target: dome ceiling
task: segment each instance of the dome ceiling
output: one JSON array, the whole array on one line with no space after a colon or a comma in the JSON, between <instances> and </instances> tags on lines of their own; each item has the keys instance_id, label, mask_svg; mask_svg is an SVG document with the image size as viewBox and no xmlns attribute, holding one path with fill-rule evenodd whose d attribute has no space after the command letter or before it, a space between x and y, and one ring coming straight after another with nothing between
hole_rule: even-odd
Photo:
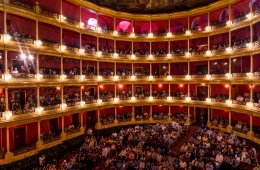
<instances>
[{"instance_id":1,"label":"dome ceiling","mask_svg":"<svg viewBox=\"0 0 260 170\"><path fill-rule=\"evenodd\" d=\"M87 0L95 4L118 11L120 11L132 13L147 14L166 13L181 11L188 10L199 7L211 4L212 3L218 1L216 0Z\"/></svg>"}]
</instances>

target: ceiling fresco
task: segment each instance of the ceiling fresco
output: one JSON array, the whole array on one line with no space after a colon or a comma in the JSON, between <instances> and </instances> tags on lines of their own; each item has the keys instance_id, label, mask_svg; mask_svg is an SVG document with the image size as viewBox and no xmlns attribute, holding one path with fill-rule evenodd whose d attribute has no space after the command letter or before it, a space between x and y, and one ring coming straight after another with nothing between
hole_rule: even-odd
<instances>
[{"instance_id":1,"label":"ceiling fresco","mask_svg":"<svg viewBox=\"0 0 260 170\"><path fill-rule=\"evenodd\" d=\"M98 5L118 11L128 12L131 13L147 14L166 13L175 12L187 10L211 4L212 3L218 1L216 0L88 0L88 1Z\"/></svg>"}]
</instances>

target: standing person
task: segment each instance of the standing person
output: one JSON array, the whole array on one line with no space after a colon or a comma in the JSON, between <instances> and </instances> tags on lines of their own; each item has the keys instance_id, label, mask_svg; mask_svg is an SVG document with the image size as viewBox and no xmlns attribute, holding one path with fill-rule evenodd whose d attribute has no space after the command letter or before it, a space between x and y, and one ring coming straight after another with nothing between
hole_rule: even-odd
<instances>
[{"instance_id":1,"label":"standing person","mask_svg":"<svg viewBox=\"0 0 260 170\"><path fill-rule=\"evenodd\" d=\"M87 132L87 136L90 141L92 134L92 129L90 128L88 128Z\"/></svg>"}]
</instances>

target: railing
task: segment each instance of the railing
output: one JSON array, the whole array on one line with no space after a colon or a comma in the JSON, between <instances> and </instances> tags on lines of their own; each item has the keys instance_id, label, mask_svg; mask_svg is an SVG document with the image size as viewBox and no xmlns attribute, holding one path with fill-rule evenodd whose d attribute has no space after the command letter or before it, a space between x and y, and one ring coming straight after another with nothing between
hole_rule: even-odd
<instances>
[{"instance_id":1,"label":"railing","mask_svg":"<svg viewBox=\"0 0 260 170\"><path fill-rule=\"evenodd\" d=\"M60 135L53 137L49 137L46 139L41 141L43 141L43 144L47 144L58 140L60 139Z\"/></svg>"},{"instance_id":2,"label":"railing","mask_svg":"<svg viewBox=\"0 0 260 170\"><path fill-rule=\"evenodd\" d=\"M56 13L48 10L46 9L41 8L41 13L40 14L51 18L58 19L59 18L59 14Z\"/></svg>"},{"instance_id":3,"label":"railing","mask_svg":"<svg viewBox=\"0 0 260 170\"><path fill-rule=\"evenodd\" d=\"M59 109L60 108L60 104L55 104L57 105L53 105L43 106L44 110L48 110Z\"/></svg>"},{"instance_id":4,"label":"railing","mask_svg":"<svg viewBox=\"0 0 260 170\"><path fill-rule=\"evenodd\" d=\"M25 148L24 148L14 151L13 155L14 153L14 157L15 156L23 154L31 151L36 149L36 145L31 145L33 146L29 146Z\"/></svg>"},{"instance_id":5,"label":"railing","mask_svg":"<svg viewBox=\"0 0 260 170\"><path fill-rule=\"evenodd\" d=\"M12 110L13 115L18 115L31 113L35 112L35 108L33 108L29 109L17 110Z\"/></svg>"},{"instance_id":6,"label":"railing","mask_svg":"<svg viewBox=\"0 0 260 170\"><path fill-rule=\"evenodd\" d=\"M35 74L21 73L13 73L11 74L12 78L23 79L34 79L35 78Z\"/></svg>"},{"instance_id":7,"label":"railing","mask_svg":"<svg viewBox=\"0 0 260 170\"><path fill-rule=\"evenodd\" d=\"M34 6L32 4L28 4L21 1L23 0L10 0L10 4L24 9L27 10L34 11Z\"/></svg>"},{"instance_id":8,"label":"railing","mask_svg":"<svg viewBox=\"0 0 260 170\"><path fill-rule=\"evenodd\" d=\"M43 40L42 43L43 46L51 48L55 48L58 49L60 44L59 43L47 41Z\"/></svg>"},{"instance_id":9,"label":"railing","mask_svg":"<svg viewBox=\"0 0 260 170\"><path fill-rule=\"evenodd\" d=\"M43 74L43 79L59 79L60 77L60 75L56 74L55 75L51 74Z\"/></svg>"}]
</instances>

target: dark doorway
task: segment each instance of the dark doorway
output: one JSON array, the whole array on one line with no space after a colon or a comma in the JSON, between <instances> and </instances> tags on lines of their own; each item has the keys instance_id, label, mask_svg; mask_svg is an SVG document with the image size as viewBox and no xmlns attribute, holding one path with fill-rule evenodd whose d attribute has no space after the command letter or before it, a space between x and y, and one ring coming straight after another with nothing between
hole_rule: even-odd
<instances>
[{"instance_id":1,"label":"dark doorway","mask_svg":"<svg viewBox=\"0 0 260 170\"><path fill-rule=\"evenodd\" d=\"M143 107L141 106L136 106L135 109L135 114L138 115L142 115L143 111Z\"/></svg>"},{"instance_id":2,"label":"dark doorway","mask_svg":"<svg viewBox=\"0 0 260 170\"><path fill-rule=\"evenodd\" d=\"M80 126L79 125L79 114L77 113L75 114L73 114L72 117L72 124L76 127Z\"/></svg>"},{"instance_id":3,"label":"dark doorway","mask_svg":"<svg viewBox=\"0 0 260 170\"><path fill-rule=\"evenodd\" d=\"M24 91L14 91L13 94L15 102L19 103L21 107L21 109L25 109L24 108L26 101L26 92Z\"/></svg>"},{"instance_id":4,"label":"dark doorway","mask_svg":"<svg viewBox=\"0 0 260 170\"><path fill-rule=\"evenodd\" d=\"M199 99L200 100L205 100L208 96L208 86L197 86L197 96Z\"/></svg>"},{"instance_id":5,"label":"dark doorway","mask_svg":"<svg viewBox=\"0 0 260 170\"><path fill-rule=\"evenodd\" d=\"M92 96L97 96L95 94L95 90L92 86L91 88L88 88L89 95Z\"/></svg>"},{"instance_id":6,"label":"dark doorway","mask_svg":"<svg viewBox=\"0 0 260 170\"><path fill-rule=\"evenodd\" d=\"M18 128L15 128L14 131L14 145L15 145L14 149L17 150L21 149L26 147L26 127L22 127Z\"/></svg>"},{"instance_id":7,"label":"dark doorway","mask_svg":"<svg viewBox=\"0 0 260 170\"><path fill-rule=\"evenodd\" d=\"M93 66L87 66L87 72L90 74L94 74L95 72L95 67Z\"/></svg>"},{"instance_id":8,"label":"dark doorway","mask_svg":"<svg viewBox=\"0 0 260 170\"><path fill-rule=\"evenodd\" d=\"M86 127L89 128L94 129L96 121L95 122L96 111L90 111L86 112Z\"/></svg>"}]
</instances>

